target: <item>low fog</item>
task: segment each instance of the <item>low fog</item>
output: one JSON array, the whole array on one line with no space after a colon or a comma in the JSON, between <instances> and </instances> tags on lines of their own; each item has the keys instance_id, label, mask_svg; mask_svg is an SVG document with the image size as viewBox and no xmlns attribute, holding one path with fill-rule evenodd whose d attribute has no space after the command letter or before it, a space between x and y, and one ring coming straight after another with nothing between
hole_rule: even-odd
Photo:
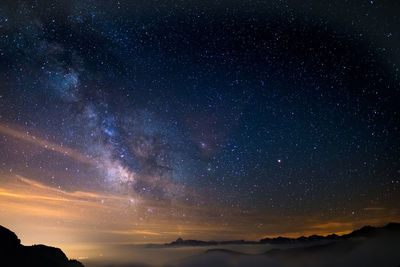
<instances>
[{"instance_id":1,"label":"low fog","mask_svg":"<svg viewBox=\"0 0 400 267\"><path fill-rule=\"evenodd\" d=\"M237 267L258 266L314 266L400 266L400 233L396 232L367 239L359 238L320 243L317 242L294 246L250 245L233 245L205 247L181 247L147 248L143 246L126 246L118 248L119 254L110 255L110 259L105 256L86 260L82 260L87 267L111 267L156 266L181 267L190 266L233 266Z\"/></svg>"}]
</instances>

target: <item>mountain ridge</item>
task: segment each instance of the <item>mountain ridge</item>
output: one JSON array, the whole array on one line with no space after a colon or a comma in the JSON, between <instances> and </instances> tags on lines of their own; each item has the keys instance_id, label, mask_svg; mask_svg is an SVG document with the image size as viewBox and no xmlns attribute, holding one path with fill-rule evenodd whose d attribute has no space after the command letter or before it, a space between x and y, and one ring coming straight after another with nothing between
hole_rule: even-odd
<instances>
[{"instance_id":1,"label":"mountain ridge","mask_svg":"<svg viewBox=\"0 0 400 267\"><path fill-rule=\"evenodd\" d=\"M381 231L392 230L400 231L400 223L391 222L386 225L381 227L376 227L367 225L355 230L348 234L338 235L333 233L325 236L319 235L301 236L297 238L280 237L272 238L264 238L257 241L236 240L220 241L213 241L215 240L208 241L196 240L190 239L186 240L179 238L175 241L169 243L158 245L162 247L164 246L168 247L181 246L211 246L224 245L257 244L272 244L276 245L285 244L306 243L318 241L329 241L340 240L359 237L367 237L375 235ZM150 245L153 246L158 246L156 245Z\"/></svg>"}]
</instances>

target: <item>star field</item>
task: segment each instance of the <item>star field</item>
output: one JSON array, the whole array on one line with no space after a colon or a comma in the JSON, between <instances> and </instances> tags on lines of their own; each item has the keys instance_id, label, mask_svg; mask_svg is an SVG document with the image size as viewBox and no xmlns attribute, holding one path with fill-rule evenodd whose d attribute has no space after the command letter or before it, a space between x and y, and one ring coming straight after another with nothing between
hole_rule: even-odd
<instances>
[{"instance_id":1,"label":"star field","mask_svg":"<svg viewBox=\"0 0 400 267\"><path fill-rule=\"evenodd\" d=\"M387 218L398 219L400 215L398 206L400 185L399 82L400 48L400 4L394 1L234 1L4 1L0 6L0 187L11 192L21 187L9 185L17 180L38 189L55 190L65 197L79 198L79 191L106 196L95 198L96 205L105 208L91 216L100 224L107 216L107 209L118 218L109 229L146 229L146 221L157 234L163 234L158 222L171 219L170 230L178 227L183 235L194 238L199 232L211 238L259 236L271 234L303 232L344 231L358 224L387 222ZM80 225L91 225L84 216L72 225L60 215L57 221L67 227L80 229ZM191 232L181 225L202 225L208 229ZM210 229L221 226L221 237ZM330 225L326 228L313 227L318 224ZM8 222L21 218L14 214ZM139 239L124 237L125 242ZM296 226L298 218L305 222ZM28 189L23 194L37 191Z\"/></svg>"}]
</instances>

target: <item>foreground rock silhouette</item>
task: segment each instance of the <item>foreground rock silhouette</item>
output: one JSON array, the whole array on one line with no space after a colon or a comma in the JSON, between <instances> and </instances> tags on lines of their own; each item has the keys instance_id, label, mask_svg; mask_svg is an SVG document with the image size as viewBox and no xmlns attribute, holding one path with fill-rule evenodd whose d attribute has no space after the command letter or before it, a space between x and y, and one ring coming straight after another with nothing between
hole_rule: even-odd
<instances>
[{"instance_id":1,"label":"foreground rock silhouette","mask_svg":"<svg viewBox=\"0 0 400 267\"><path fill-rule=\"evenodd\" d=\"M39 267L85 267L78 261L68 259L61 249L42 245L25 246L21 244L16 234L4 227L0 225L0 266L5 267L20 267L24 266Z\"/></svg>"}]
</instances>

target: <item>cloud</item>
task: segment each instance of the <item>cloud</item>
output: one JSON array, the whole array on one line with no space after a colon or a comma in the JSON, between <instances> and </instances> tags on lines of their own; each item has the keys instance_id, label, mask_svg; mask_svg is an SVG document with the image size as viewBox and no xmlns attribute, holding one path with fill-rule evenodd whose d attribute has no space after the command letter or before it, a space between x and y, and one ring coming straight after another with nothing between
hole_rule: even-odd
<instances>
[{"instance_id":1,"label":"cloud","mask_svg":"<svg viewBox=\"0 0 400 267\"><path fill-rule=\"evenodd\" d=\"M87 164L94 164L95 162L88 156L86 156L79 152L46 140L31 134L29 131L25 131L5 125L0 124L0 133L10 136L17 139L37 146L44 149L49 150L62 155Z\"/></svg>"}]
</instances>

